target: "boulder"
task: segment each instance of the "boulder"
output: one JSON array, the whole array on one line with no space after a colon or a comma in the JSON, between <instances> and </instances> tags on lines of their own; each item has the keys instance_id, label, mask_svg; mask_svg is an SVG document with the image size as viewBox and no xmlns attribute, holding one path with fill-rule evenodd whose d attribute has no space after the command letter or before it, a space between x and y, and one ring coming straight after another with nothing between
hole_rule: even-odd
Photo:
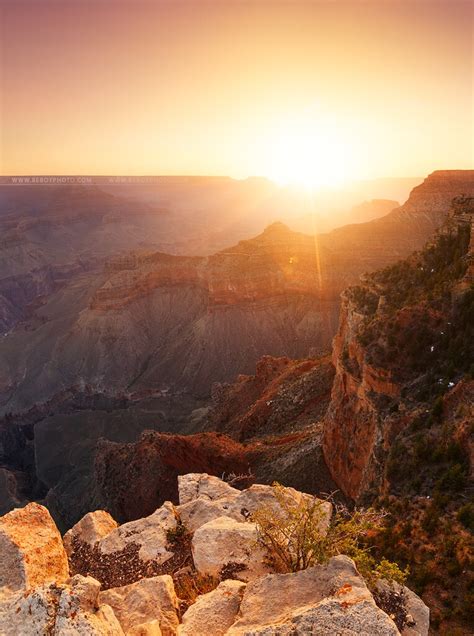
<instances>
[{"instance_id":1,"label":"boulder","mask_svg":"<svg viewBox=\"0 0 474 636\"><path fill-rule=\"evenodd\" d=\"M338 601L333 599L325 599L313 607L306 607L296 611L277 624L240 630L231 629L226 633L230 636L238 634L242 636L306 636L310 634L314 636L399 636L400 633L391 619L371 601L363 601L346 607Z\"/></svg>"},{"instance_id":2,"label":"boulder","mask_svg":"<svg viewBox=\"0 0 474 636\"><path fill-rule=\"evenodd\" d=\"M120 552L128 545L135 544L139 546L138 556L141 560L162 563L171 557L172 553L168 549L167 533L175 529L177 525L177 519L173 504L170 502L166 502L150 516L123 524L105 536L98 544L99 549L102 554L110 554Z\"/></svg>"},{"instance_id":3,"label":"boulder","mask_svg":"<svg viewBox=\"0 0 474 636\"><path fill-rule=\"evenodd\" d=\"M69 580L68 584L58 585L52 584L40 586L28 592L19 592L10 594L0 602L0 633L4 636L37 636L45 634L68 636L120 636L124 633L112 609L106 605L99 606L97 602L100 584L90 577L83 577L79 575Z\"/></svg>"},{"instance_id":4,"label":"boulder","mask_svg":"<svg viewBox=\"0 0 474 636\"><path fill-rule=\"evenodd\" d=\"M176 508L182 523L188 531L194 532L203 525L220 517L226 516L240 522L247 520L235 506L234 503L235 497L229 498L224 498L216 500L209 500L205 498L198 498Z\"/></svg>"},{"instance_id":5,"label":"boulder","mask_svg":"<svg viewBox=\"0 0 474 636\"><path fill-rule=\"evenodd\" d=\"M192 539L192 551L195 567L200 574L226 578L235 578L246 582L262 576L270 571L269 567L265 564L265 553L257 542L257 528L255 524L250 522L239 522L229 517L223 516L206 523L196 530Z\"/></svg>"},{"instance_id":6,"label":"boulder","mask_svg":"<svg viewBox=\"0 0 474 636\"><path fill-rule=\"evenodd\" d=\"M202 497L212 501L224 497L229 496L238 495L240 491L232 487L227 483L217 477L203 473L191 473L178 476L178 483L179 503L184 504Z\"/></svg>"},{"instance_id":7,"label":"boulder","mask_svg":"<svg viewBox=\"0 0 474 636\"><path fill-rule=\"evenodd\" d=\"M214 476L211 483L203 479L205 493L211 491L213 495L223 492L227 493L220 497L203 494L187 501L176 508L182 522L189 531L193 532L205 523L221 516L226 516L239 521L245 521L255 512L263 508L270 508L274 513L282 512L281 506L276 495L275 488L267 485L255 484L243 491L239 491L230 487ZM290 504L298 505L304 502L319 502L317 513L321 515L321 531L325 532L331 517L332 507L330 503L318 499L312 496L287 487L281 489L282 496L287 498ZM190 483L196 484L199 475L195 475L196 481ZM218 482L223 486L221 491Z\"/></svg>"},{"instance_id":8,"label":"boulder","mask_svg":"<svg viewBox=\"0 0 474 636\"><path fill-rule=\"evenodd\" d=\"M59 532L47 509L36 503L31 503L20 509L15 509L0 518L0 590L7 591L27 590L49 582L62 583L69 577L68 560Z\"/></svg>"},{"instance_id":9,"label":"boulder","mask_svg":"<svg viewBox=\"0 0 474 636\"><path fill-rule=\"evenodd\" d=\"M326 599L330 599L333 605L321 611L331 614L331 609L346 609L360 603L368 603L377 611L374 600L363 579L358 572L353 561L344 555L331 558L327 565L319 565L299 572L287 574L271 574L258 579L249 584L245 590L239 613L239 617L228 632L229 636L235 636L249 633L268 633L258 631L267 628L276 630L278 625L292 625L291 621L297 616L316 606ZM282 631L268 631L269 634L282 634L291 633L290 627L282 627ZM329 634L338 633L337 630L319 632L310 630L309 632L299 631L293 633L314 633Z\"/></svg>"},{"instance_id":10,"label":"boulder","mask_svg":"<svg viewBox=\"0 0 474 636\"><path fill-rule=\"evenodd\" d=\"M62 591L59 601L54 633L64 636L73 636L77 634L92 634L112 636L121 634L122 630L115 614L111 607L99 602L100 583L91 577L84 577L76 574L70 581L68 587Z\"/></svg>"},{"instance_id":11,"label":"boulder","mask_svg":"<svg viewBox=\"0 0 474 636\"><path fill-rule=\"evenodd\" d=\"M73 554L76 546L81 544L85 544L92 548L97 543L111 532L118 527L117 522L113 519L109 513L103 510L99 510L88 513L67 532L65 534L63 538L63 542L67 553L70 558Z\"/></svg>"},{"instance_id":12,"label":"boulder","mask_svg":"<svg viewBox=\"0 0 474 636\"><path fill-rule=\"evenodd\" d=\"M379 580L376 585L376 590L375 594L378 605L389 615L397 615L398 624L403 623L403 625L400 629L402 636L428 636L429 628L430 610L418 595L408 588L397 583L384 580Z\"/></svg>"},{"instance_id":13,"label":"boulder","mask_svg":"<svg viewBox=\"0 0 474 636\"><path fill-rule=\"evenodd\" d=\"M144 578L132 584L99 592L99 603L111 606L123 629L128 634L130 629L147 629L149 634L156 633L157 626L150 624L156 620L163 636L173 636L176 632L179 622L178 616L179 602L175 593L172 576L164 575L150 578Z\"/></svg>"},{"instance_id":14,"label":"boulder","mask_svg":"<svg viewBox=\"0 0 474 636\"><path fill-rule=\"evenodd\" d=\"M174 555L168 544L168 533L176 529L178 522L174 507L170 502L166 502L150 516L116 527L104 537L93 544L77 541L70 558L71 567L75 573L90 574L100 581L103 589L119 587L132 583L144 577L154 576L162 573L162 565Z\"/></svg>"},{"instance_id":15,"label":"boulder","mask_svg":"<svg viewBox=\"0 0 474 636\"><path fill-rule=\"evenodd\" d=\"M246 585L242 581L230 580L225 580L214 590L206 594L199 596L195 603L189 607L182 618L182 623L178 629L178 636L223 636L235 621Z\"/></svg>"}]
</instances>

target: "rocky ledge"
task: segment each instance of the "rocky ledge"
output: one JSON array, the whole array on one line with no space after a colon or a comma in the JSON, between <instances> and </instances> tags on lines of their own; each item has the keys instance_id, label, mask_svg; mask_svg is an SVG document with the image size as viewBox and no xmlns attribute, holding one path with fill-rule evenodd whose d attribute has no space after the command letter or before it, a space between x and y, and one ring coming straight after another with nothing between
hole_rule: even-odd
<instances>
[{"instance_id":1,"label":"rocky ledge","mask_svg":"<svg viewBox=\"0 0 474 636\"><path fill-rule=\"evenodd\" d=\"M12 511L0 519L0 633L6 635L60 634L217 636L332 634L357 635L427 635L429 626L429 611L419 598L407 589L380 581L374 596L350 557L339 555L322 564L292 573L276 572L260 543L252 514L264 506L280 515L282 502L271 486L254 485L242 492L216 477L195 473L178 477L179 506L167 502L148 517L120 525L104 510L89 513L61 538L46 508L34 503ZM319 505L321 533L325 532L332 513L332 505L290 488L285 488L282 495L290 502L310 501ZM388 597L396 600L394 613L379 599ZM396 622L401 599L404 620Z\"/></svg>"}]
</instances>

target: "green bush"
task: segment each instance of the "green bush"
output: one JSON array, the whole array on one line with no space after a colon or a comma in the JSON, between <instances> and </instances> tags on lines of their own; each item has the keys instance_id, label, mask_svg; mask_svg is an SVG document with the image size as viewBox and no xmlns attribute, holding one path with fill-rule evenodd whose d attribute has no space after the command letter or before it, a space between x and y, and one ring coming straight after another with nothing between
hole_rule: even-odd
<instances>
[{"instance_id":1,"label":"green bush","mask_svg":"<svg viewBox=\"0 0 474 636\"><path fill-rule=\"evenodd\" d=\"M336 506L331 518L327 520L327 508L324 502L309 497L296 502L281 485L275 483L273 487L280 509L270 505L264 506L252 514L252 519L257 525L259 542L266 549L269 559L274 567L283 572L295 572L319 563L325 563L333 556L344 554L353 559L362 575L372 586L380 577L403 583L408 575L408 570L402 571L397 564L384 559L379 562L373 556L367 542L369 535L383 528L385 513L371 509L357 509L352 512L341 506Z\"/></svg>"}]
</instances>

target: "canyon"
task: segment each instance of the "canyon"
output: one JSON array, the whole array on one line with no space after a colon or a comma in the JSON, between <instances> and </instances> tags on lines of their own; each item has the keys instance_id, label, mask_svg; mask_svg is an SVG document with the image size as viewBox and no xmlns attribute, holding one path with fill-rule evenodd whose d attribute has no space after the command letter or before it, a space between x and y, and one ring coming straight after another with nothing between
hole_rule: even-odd
<instances>
[{"instance_id":1,"label":"canyon","mask_svg":"<svg viewBox=\"0 0 474 636\"><path fill-rule=\"evenodd\" d=\"M258 359L265 354L298 358L328 351L337 326L340 293L363 273L387 265L419 248L439 225L445 213L444 203L470 185L466 174L453 172L448 177L435 173L416 189L406 203L380 219L348 226L312 238L276 222L256 237L207 256L186 256L156 251L164 246L146 242L145 237L166 235L162 222L171 215L149 207L137 211L135 201L121 200L96 188L90 193L80 188L60 192L75 201L69 216L59 222L64 202L48 207L53 193L42 203L47 212L2 215L4 227L16 224L9 238L26 225L25 244L17 254L11 245L2 252L2 270L9 274L2 283L4 326L8 329L0 340L0 413L21 412L73 386L91 386L97 391L130 394L146 391L184 392L200 397L209 395L213 381L230 381L237 373L251 373ZM40 245L45 264L29 245ZM58 280L57 267L64 273L64 279ZM89 221L86 230L81 224L85 217ZM129 251L120 252L127 240ZM84 255L85 246L92 261Z\"/></svg>"},{"instance_id":2,"label":"canyon","mask_svg":"<svg viewBox=\"0 0 474 636\"><path fill-rule=\"evenodd\" d=\"M473 219L474 171L437 171L413 190L406 202L383 217L313 236L292 230L282 222L272 223L262 233L209 255L167 253L156 246L110 254L90 270L79 272L50 292L0 340L0 385L3 418L0 422L0 497L2 513L33 500L44 503L63 532L92 510L104 508L121 524L133 523L160 508L164 501L179 502L177 477L189 471L223 477L240 488L277 482L315 495L331 494L337 504L375 505L389 510L390 525L376 540L377 548L410 568L410 583L432 609L434 628L465 630L469 614L469 576L458 576L469 569L473 454L474 383L472 378L473 342ZM459 610L450 614L446 595Z\"/></svg>"}]
</instances>

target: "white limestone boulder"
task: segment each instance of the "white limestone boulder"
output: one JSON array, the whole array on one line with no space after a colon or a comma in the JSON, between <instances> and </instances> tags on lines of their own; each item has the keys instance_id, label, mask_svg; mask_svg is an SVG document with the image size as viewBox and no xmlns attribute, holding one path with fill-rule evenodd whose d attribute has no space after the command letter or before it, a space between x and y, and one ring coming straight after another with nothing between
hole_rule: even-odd
<instances>
[{"instance_id":1,"label":"white limestone boulder","mask_svg":"<svg viewBox=\"0 0 474 636\"><path fill-rule=\"evenodd\" d=\"M178 629L178 636L223 636L235 621L246 585L242 581L230 580L222 581L215 590L199 596L195 603L189 607L182 618L182 623Z\"/></svg>"},{"instance_id":2,"label":"white limestone boulder","mask_svg":"<svg viewBox=\"0 0 474 636\"><path fill-rule=\"evenodd\" d=\"M102 554L110 554L121 552L131 543L139 546L138 556L143 561L153 561L160 564L172 557L173 553L168 550L168 533L176 528L178 522L174 507L171 502L165 502L161 507L147 517L126 523L118 527L98 542L98 548Z\"/></svg>"},{"instance_id":3,"label":"white limestone boulder","mask_svg":"<svg viewBox=\"0 0 474 636\"><path fill-rule=\"evenodd\" d=\"M154 576L162 573L162 565L175 555L170 547L169 535L178 527L178 516L172 503L166 502L149 516L117 526L111 517L107 518L102 516L98 519L95 513L87 519L88 515L73 528L72 536L65 538L66 545L71 546L69 557L72 573L89 574L101 582L103 589L119 587L133 583L142 578ZM97 538L104 531L106 536ZM85 537L86 541L81 541L78 537ZM108 531L115 524L114 529Z\"/></svg>"},{"instance_id":4,"label":"white limestone boulder","mask_svg":"<svg viewBox=\"0 0 474 636\"><path fill-rule=\"evenodd\" d=\"M245 521L255 512L264 508L269 509L274 513L283 515L283 511L273 486L256 484L243 491L239 491L230 487L214 476L213 481L212 498L204 494L191 498L187 495L183 499L188 500L176 508L182 522L189 531L193 532L205 523L224 515L239 521ZM320 517L321 533L325 534L331 517L332 507L330 503L288 487L280 489L281 496L285 497L290 505L299 505L303 503L315 504L315 513ZM192 484L201 483L197 481L198 474ZM215 482L223 484L222 490ZM228 493L219 496L219 492ZM202 483L207 484L206 479ZM208 492L205 488L204 492Z\"/></svg>"},{"instance_id":5,"label":"white limestone boulder","mask_svg":"<svg viewBox=\"0 0 474 636\"><path fill-rule=\"evenodd\" d=\"M64 582L69 576L68 560L59 531L46 508L36 503L31 503L23 508L13 510L0 518L0 590L12 592L19 590L28 590L48 582Z\"/></svg>"},{"instance_id":6,"label":"white limestone boulder","mask_svg":"<svg viewBox=\"0 0 474 636\"><path fill-rule=\"evenodd\" d=\"M325 599L313 607L307 607L297 610L288 616L284 621L277 624L238 631L230 630L226 633L230 636L236 634L248 636L386 636L399 636L400 633L393 621L373 603L366 601L358 602L352 605L344 606L339 601L332 599Z\"/></svg>"},{"instance_id":7,"label":"white limestone boulder","mask_svg":"<svg viewBox=\"0 0 474 636\"><path fill-rule=\"evenodd\" d=\"M315 607L323 601L331 600L328 608L317 610L328 616L362 603L368 603L376 615L379 611L374 600L363 579L358 572L353 561L345 556L331 558L327 565L319 565L299 572L287 574L270 574L254 581L247 586L240 607L239 616L233 626L227 632L229 636L241 636L245 634L302 634L306 633L325 634L339 633L337 629L333 631L312 631L291 631L294 627L294 621L308 624L313 620L308 614L304 619L299 616L310 610L317 616ZM391 620L386 617L389 622L393 634L399 633Z\"/></svg>"},{"instance_id":8,"label":"white limestone boulder","mask_svg":"<svg viewBox=\"0 0 474 636\"><path fill-rule=\"evenodd\" d=\"M178 482L179 504L185 504L200 498L204 498L210 501L234 495L238 495L240 491L232 487L227 483L217 477L203 473L189 473L189 474L178 476Z\"/></svg>"},{"instance_id":9,"label":"white limestone boulder","mask_svg":"<svg viewBox=\"0 0 474 636\"><path fill-rule=\"evenodd\" d=\"M224 578L235 578L246 582L262 576L270 571L269 566L265 562L265 553L258 543L257 527L254 523L246 522L239 522L229 517L222 516L203 525L194 532L191 545L194 563L197 570L200 574Z\"/></svg>"},{"instance_id":10,"label":"white limestone boulder","mask_svg":"<svg viewBox=\"0 0 474 636\"><path fill-rule=\"evenodd\" d=\"M176 633L179 622L178 616L179 608L179 601L175 593L172 576L164 575L150 578L144 578L132 584L116 588L112 588L99 593L99 603L111 606L124 631L128 634L131 629L147 629L150 634L154 633L157 629L156 623L151 625L155 620L163 636L172 636Z\"/></svg>"},{"instance_id":11,"label":"white limestone boulder","mask_svg":"<svg viewBox=\"0 0 474 636\"><path fill-rule=\"evenodd\" d=\"M117 523L108 512L102 510L98 510L93 512L88 513L67 532L64 534L63 541L68 556L71 556L74 552L75 547L79 544L85 544L92 548L92 547L118 527Z\"/></svg>"},{"instance_id":12,"label":"white limestone boulder","mask_svg":"<svg viewBox=\"0 0 474 636\"><path fill-rule=\"evenodd\" d=\"M28 592L18 592L7 596L0 601L0 633L4 636L40 636L48 634L62 636L122 636L124 633L113 611L108 605L98 605L99 583L90 577L83 577L79 575L69 580L68 584L57 585L53 584L42 585Z\"/></svg>"}]
</instances>

